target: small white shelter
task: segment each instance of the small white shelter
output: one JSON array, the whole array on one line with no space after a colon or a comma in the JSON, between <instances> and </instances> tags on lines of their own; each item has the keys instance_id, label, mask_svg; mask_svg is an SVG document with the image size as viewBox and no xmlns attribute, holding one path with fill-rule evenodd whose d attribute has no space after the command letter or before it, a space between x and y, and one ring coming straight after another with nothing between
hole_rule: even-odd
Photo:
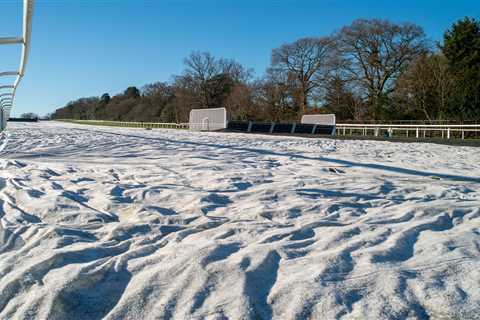
<instances>
[{"instance_id":1,"label":"small white shelter","mask_svg":"<svg viewBox=\"0 0 480 320\"><path fill-rule=\"evenodd\" d=\"M315 115L306 115L302 116L301 123L304 124L314 124L323 125L334 126L336 125L336 121L335 114L317 114Z\"/></svg>"},{"instance_id":2,"label":"small white shelter","mask_svg":"<svg viewBox=\"0 0 480 320\"><path fill-rule=\"evenodd\" d=\"M219 130L226 129L227 125L227 112L225 108L212 108L208 109L192 109L189 116L189 126L190 130L197 131L214 131Z\"/></svg>"}]
</instances>

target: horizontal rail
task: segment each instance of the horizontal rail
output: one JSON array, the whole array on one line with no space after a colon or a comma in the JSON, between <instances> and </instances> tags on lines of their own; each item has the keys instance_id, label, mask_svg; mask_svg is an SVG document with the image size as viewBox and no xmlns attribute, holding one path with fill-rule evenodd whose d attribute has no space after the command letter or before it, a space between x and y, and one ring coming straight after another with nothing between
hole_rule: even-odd
<instances>
[{"instance_id":1,"label":"horizontal rail","mask_svg":"<svg viewBox=\"0 0 480 320\"><path fill-rule=\"evenodd\" d=\"M83 120L61 119L57 119L60 121L81 124L97 125L112 126L120 127L141 128L153 128L176 129L188 129L190 124L186 123L167 123L145 122L138 122L120 121L98 120Z\"/></svg>"},{"instance_id":2,"label":"horizontal rail","mask_svg":"<svg viewBox=\"0 0 480 320\"><path fill-rule=\"evenodd\" d=\"M18 71L7 71L5 72L0 72L0 77L3 76L17 76L19 74Z\"/></svg>"},{"instance_id":3,"label":"horizontal rail","mask_svg":"<svg viewBox=\"0 0 480 320\"><path fill-rule=\"evenodd\" d=\"M192 126L196 126L205 125L205 123L171 123L149 122L144 122L122 121L100 120L86 120L64 119L57 119L60 121L82 124L101 125L112 126L129 127L152 128L161 128L184 129L188 129ZM210 123L210 125L221 124L223 125L225 123Z\"/></svg>"},{"instance_id":4,"label":"horizontal rail","mask_svg":"<svg viewBox=\"0 0 480 320\"><path fill-rule=\"evenodd\" d=\"M22 44L23 42L23 38L21 37L0 37L0 45L4 44L8 45L9 44Z\"/></svg>"},{"instance_id":5,"label":"horizontal rail","mask_svg":"<svg viewBox=\"0 0 480 320\"><path fill-rule=\"evenodd\" d=\"M386 137L393 137L395 132L400 132L404 133L404 136L408 138L427 138L427 132L435 134L435 132L440 133L441 138L451 139L454 133L460 133L459 138L464 140L466 136L466 133L470 133L469 137L480 138L480 124L433 125L415 124L411 125L389 124L337 124L336 129L337 135L349 136L356 135L367 136L372 135L376 137L380 136L382 130ZM360 130L361 134L357 134Z\"/></svg>"},{"instance_id":6,"label":"horizontal rail","mask_svg":"<svg viewBox=\"0 0 480 320\"><path fill-rule=\"evenodd\" d=\"M480 128L480 124L476 124L470 125L472 124L458 125L431 125L419 124L417 125L413 124L409 125L397 124L336 124L337 128L340 127L350 127L355 128L353 127L362 128L429 128L433 127L438 128L460 128L469 127Z\"/></svg>"}]
</instances>

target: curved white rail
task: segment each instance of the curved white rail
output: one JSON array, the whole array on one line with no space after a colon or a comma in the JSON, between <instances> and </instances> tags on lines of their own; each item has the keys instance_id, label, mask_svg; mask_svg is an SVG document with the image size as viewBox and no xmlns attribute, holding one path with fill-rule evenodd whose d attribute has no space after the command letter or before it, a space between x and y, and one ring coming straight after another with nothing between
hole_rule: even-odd
<instances>
[{"instance_id":1,"label":"curved white rail","mask_svg":"<svg viewBox=\"0 0 480 320\"><path fill-rule=\"evenodd\" d=\"M16 91L24 75L29 55L33 12L34 4L34 0L23 0L23 33L21 37L6 37L0 38L0 45L12 45L21 44L22 46L21 58L18 71L6 71L0 72L0 77L5 76L16 76L15 82L11 85L1 85L0 90L6 90L10 91L0 94L0 132L4 129L6 124L6 120L9 116L11 107L12 107L14 102Z\"/></svg>"}]
</instances>

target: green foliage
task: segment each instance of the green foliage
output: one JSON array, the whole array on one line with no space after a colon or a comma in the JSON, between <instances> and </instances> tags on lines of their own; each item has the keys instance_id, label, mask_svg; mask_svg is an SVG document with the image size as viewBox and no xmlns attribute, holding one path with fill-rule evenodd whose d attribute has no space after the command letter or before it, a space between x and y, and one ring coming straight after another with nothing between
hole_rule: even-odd
<instances>
[{"instance_id":1,"label":"green foliage","mask_svg":"<svg viewBox=\"0 0 480 320\"><path fill-rule=\"evenodd\" d=\"M100 100L101 104L105 105L109 103L111 99L110 95L108 93L104 93L100 98Z\"/></svg>"},{"instance_id":2,"label":"green foliage","mask_svg":"<svg viewBox=\"0 0 480 320\"><path fill-rule=\"evenodd\" d=\"M455 71L460 71L478 68L480 67L480 22L469 18L465 18L453 24L451 29L446 32L444 36L444 43L442 47L442 51L449 61L450 64Z\"/></svg>"},{"instance_id":3,"label":"green foliage","mask_svg":"<svg viewBox=\"0 0 480 320\"><path fill-rule=\"evenodd\" d=\"M453 25L451 29L446 32L444 36L444 42L442 50L448 61L452 72L457 82L457 90L452 96L451 104L449 110L450 115L459 117L462 120L476 120L480 119L480 22L469 18L464 18Z\"/></svg>"},{"instance_id":4,"label":"green foliage","mask_svg":"<svg viewBox=\"0 0 480 320\"><path fill-rule=\"evenodd\" d=\"M140 96L140 90L137 88L133 86L131 86L126 89L124 93L124 96L131 98L139 98Z\"/></svg>"}]
</instances>

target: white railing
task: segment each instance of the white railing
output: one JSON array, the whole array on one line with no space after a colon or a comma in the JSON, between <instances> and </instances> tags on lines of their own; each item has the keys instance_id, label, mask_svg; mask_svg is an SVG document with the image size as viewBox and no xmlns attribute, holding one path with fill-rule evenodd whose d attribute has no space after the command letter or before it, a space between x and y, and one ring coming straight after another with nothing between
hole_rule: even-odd
<instances>
[{"instance_id":1,"label":"white railing","mask_svg":"<svg viewBox=\"0 0 480 320\"><path fill-rule=\"evenodd\" d=\"M4 85L0 86L0 90L7 90L7 92L0 94L2 98L0 101L0 132L6 127L6 121L10 115L10 111L13 105L17 89L24 75L29 54L30 48L30 42L32 26L32 18L33 14L34 0L23 0L23 33L21 37L0 37L0 45L15 45L19 44L22 45L22 49L20 63L19 67L17 71L6 71L0 72L0 76L16 76L15 82L11 85Z\"/></svg>"},{"instance_id":2,"label":"white railing","mask_svg":"<svg viewBox=\"0 0 480 320\"><path fill-rule=\"evenodd\" d=\"M64 119L58 119L58 121L62 121L67 122L81 124L95 125L112 126L120 127L139 128L144 128L151 129L149 128L178 129L188 129L196 131L212 131L212 127L214 132L219 127L224 127L225 123L209 123L210 126L205 126L205 123L170 123L148 122L141 122L121 121L99 120L86 120Z\"/></svg>"},{"instance_id":3,"label":"white railing","mask_svg":"<svg viewBox=\"0 0 480 320\"><path fill-rule=\"evenodd\" d=\"M189 123L167 123L145 122L140 122L120 121L98 120L79 120L63 119L59 119L59 121L81 124L93 125L114 126L118 127L141 128L152 128L175 129L189 129Z\"/></svg>"},{"instance_id":4,"label":"white railing","mask_svg":"<svg viewBox=\"0 0 480 320\"><path fill-rule=\"evenodd\" d=\"M480 124L448 125L436 125L414 124L336 124L336 131L337 135L355 135L368 136L370 135L378 137L384 134L389 137L393 137L397 134L403 134L402 137L421 138L427 138L427 134L437 133L440 138L449 139L453 138L454 134L463 140L468 132L478 133L480 138Z\"/></svg>"}]
</instances>

